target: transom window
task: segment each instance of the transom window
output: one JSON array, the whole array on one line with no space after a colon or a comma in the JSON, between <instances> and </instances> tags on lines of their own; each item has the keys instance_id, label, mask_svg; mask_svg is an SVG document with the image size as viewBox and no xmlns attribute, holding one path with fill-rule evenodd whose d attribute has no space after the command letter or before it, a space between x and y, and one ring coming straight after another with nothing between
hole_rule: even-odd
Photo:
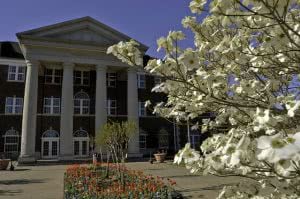
<instances>
[{"instance_id":1,"label":"transom window","mask_svg":"<svg viewBox=\"0 0 300 199\"><path fill-rule=\"evenodd\" d=\"M10 158L14 153L18 153L19 149L19 139L20 137L18 132L12 128L6 132L4 136L4 150Z\"/></svg>"},{"instance_id":2,"label":"transom window","mask_svg":"<svg viewBox=\"0 0 300 199\"><path fill-rule=\"evenodd\" d=\"M45 131L42 136L42 138L59 138L59 133L58 132L54 130L50 127L50 129Z\"/></svg>"},{"instance_id":3,"label":"transom window","mask_svg":"<svg viewBox=\"0 0 300 199\"><path fill-rule=\"evenodd\" d=\"M146 116L147 115L146 111L145 102L138 102L139 106L138 108L139 112L139 116Z\"/></svg>"},{"instance_id":4,"label":"transom window","mask_svg":"<svg viewBox=\"0 0 300 199\"><path fill-rule=\"evenodd\" d=\"M44 99L44 108L43 112L46 114L60 114L60 98L56 98L52 96L51 97L45 98Z\"/></svg>"},{"instance_id":5,"label":"transom window","mask_svg":"<svg viewBox=\"0 0 300 199\"><path fill-rule=\"evenodd\" d=\"M116 73L107 73L107 87L115 88L116 87L117 75Z\"/></svg>"},{"instance_id":6,"label":"transom window","mask_svg":"<svg viewBox=\"0 0 300 199\"><path fill-rule=\"evenodd\" d=\"M25 79L25 67L23 66L14 66L10 65L8 69L8 81L19 81L23 82Z\"/></svg>"},{"instance_id":7,"label":"transom window","mask_svg":"<svg viewBox=\"0 0 300 199\"><path fill-rule=\"evenodd\" d=\"M89 78L90 74L89 71L74 71L74 84L79 85L89 85Z\"/></svg>"},{"instance_id":8,"label":"transom window","mask_svg":"<svg viewBox=\"0 0 300 199\"><path fill-rule=\"evenodd\" d=\"M56 69L46 68L45 71L45 83L52 84L61 84L62 80L62 70L60 69Z\"/></svg>"},{"instance_id":9,"label":"transom window","mask_svg":"<svg viewBox=\"0 0 300 199\"><path fill-rule=\"evenodd\" d=\"M86 115L89 114L89 109L90 101L89 97L87 93L81 91L76 94L75 93L74 100L74 114Z\"/></svg>"},{"instance_id":10,"label":"transom window","mask_svg":"<svg viewBox=\"0 0 300 199\"><path fill-rule=\"evenodd\" d=\"M23 98L17 97L6 97L5 113L8 114L21 114L23 109Z\"/></svg>"},{"instance_id":11,"label":"transom window","mask_svg":"<svg viewBox=\"0 0 300 199\"><path fill-rule=\"evenodd\" d=\"M138 88L144 89L145 87L146 89L146 76L143 74L138 74L137 76L137 80Z\"/></svg>"},{"instance_id":12,"label":"transom window","mask_svg":"<svg viewBox=\"0 0 300 199\"><path fill-rule=\"evenodd\" d=\"M117 113L117 102L116 100L108 99L107 102L107 114L110 115L116 115Z\"/></svg>"}]
</instances>

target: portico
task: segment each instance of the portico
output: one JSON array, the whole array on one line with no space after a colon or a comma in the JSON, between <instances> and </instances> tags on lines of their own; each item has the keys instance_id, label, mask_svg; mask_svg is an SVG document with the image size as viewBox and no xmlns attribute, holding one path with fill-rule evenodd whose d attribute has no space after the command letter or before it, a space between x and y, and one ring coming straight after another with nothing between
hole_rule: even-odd
<instances>
[{"instance_id":1,"label":"portico","mask_svg":"<svg viewBox=\"0 0 300 199\"><path fill-rule=\"evenodd\" d=\"M109 70L119 70L127 74L126 78L127 84L127 118L139 122L138 107L137 70L132 69L127 65L119 61L115 58L106 54L107 47L120 41L129 40L129 37L89 17L82 18L40 28L20 33L17 34L22 51L25 57L27 66L22 124L21 153L19 159L20 162L33 162L37 159L42 157L41 151L37 150L36 143L37 129L37 111L39 92L38 86L47 68L53 68L54 66L62 71L62 76L56 76L61 78L61 88L60 114L56 115L60 121L60 129L55 129L59 134L59 138L54 138L59 141L58 154L58 159L63 160L68 160L76 158L78 148L82 150L79 154L85 154L85 150L89 150L87 143L78 144L73 140L86 140L75 138L74 133L79 129L74 129L74 105L74 71L95 71L96 80L94 93L91 94L95 96L94 114L90 113L89 109L83 111L85 114L94 119L95 134L107 120L107 81L106 77ZM139 134L137 131L129 146L129 151L131 155L139 155L139 146L138 144ZM141 44L141 50L145 52L147 47ZM84 89L89 89L87 85Z\"/></svg>"}]
</instances>

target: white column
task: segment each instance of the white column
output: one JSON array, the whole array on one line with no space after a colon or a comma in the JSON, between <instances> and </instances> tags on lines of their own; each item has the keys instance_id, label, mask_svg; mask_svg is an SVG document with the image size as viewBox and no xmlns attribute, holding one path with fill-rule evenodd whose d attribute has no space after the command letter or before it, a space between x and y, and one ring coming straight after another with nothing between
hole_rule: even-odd
<instances>
[{"instance_id":1,"label":"white column","mask_svg":"<svg viewBox=\"0 0 300 199\"><path fill-rule=\"evenodd\" d=\"M128 120L132 120L136 122L138 129L137 131L132 138L129 144L129 155L134 156L140 156L139 151L139 125L138 106L138 97L137 78L137 72L133 69L128 69L127 92L127 110Z\"/></svg>"},{"instance_id":2,"label":"white column","mask_svg":"<svg viewBox=\"0 0 300 199\"><path fill-rule=\"evenodd\" d=\"M64 63L63 66L63 77L62 86L61 107L61 112L60 133L60 159L65 160L72 159L73 157L73 102L73 72L74 64L72 63Z\"/></svg>"},{"instance_id":3,"label":"white column","mask_svg":"<svg viewBox=\"0 0 300 199\"><path fill-rule=\"evenodd\" d=\"M95 135L99 132L101 128L107 121L107 112L106 108L107 104L107 95L106 76L106 66L103 66L99 65L97 66L96 67L96 99L95 118Z\"/></svg>"},{"instance_id":4,"label":"white column","mask_svg":"<svg viewBox=\"0 0 300 199\"><path fill-rule=\"evenodd\" d=\"M37 110L38 88L38 76L39 62L35 61L26 61L27 66L26 77L24 96L23 112L22 123L22 128L21 147L21 151L19 159L19 163L27 163L34 162L36 159L35 153L36 135L36 122Z\"/></svg>"}]
</instances>

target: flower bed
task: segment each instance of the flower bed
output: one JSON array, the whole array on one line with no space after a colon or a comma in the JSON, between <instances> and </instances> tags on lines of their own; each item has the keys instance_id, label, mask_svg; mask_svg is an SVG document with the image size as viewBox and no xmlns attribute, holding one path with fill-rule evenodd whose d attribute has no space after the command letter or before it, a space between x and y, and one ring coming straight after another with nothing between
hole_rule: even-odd
<instances>
[{"instance_id":1,"label":"flower bed","mask_svg":"<svg viewBox=\"0 0 300 199\"><path fill-rule=\"evenodd\" d=\"M124 167L120 168L124 177L121 184L117 166L112 163L109 167L109 175L107 176L107 165L87 166L74 165L68 168L65 174L64 183L65 198L68 199L80 198L89 199L108 198L112 199L139 198L158 198L162 199L167 198L173 198L173 190L172 186L177 183L171 180L144 174L140 171L130 170Z\"/></svg>"}]
</instances>

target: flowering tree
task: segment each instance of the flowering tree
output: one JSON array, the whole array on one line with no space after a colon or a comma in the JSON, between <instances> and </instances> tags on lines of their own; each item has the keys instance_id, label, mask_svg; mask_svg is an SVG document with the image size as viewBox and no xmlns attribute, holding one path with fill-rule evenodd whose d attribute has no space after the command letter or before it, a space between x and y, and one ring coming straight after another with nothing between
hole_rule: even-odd
<instances>
[{"instance_id":1,"label":"flowering tree","mask_svg":"<svg viewBox=\"0 0 300 199\"><path fill-rule=\"evenodd\" d=\"M241 176L258 182L259 186L250 188L245 186L231 187L224 187L218 198L300 198L300 127L299 122L300 116L299 85L300 69L300 0L191 0L190 9L193 15L185 17L182 21L183 26L194 33L194 47L185 49L180 48L180 41L186 37L181 31L170 31L167 37L162 37L157 41L159 50L165 50L164 60L154 59L148 62L146 69L151 73L164 77L165 81L153 88L153 91L166 93L168 97L167 103L158 103L153 110L165 117L174 117L178 120L195 118L204 113L211 112L215 113L216 119L205 123L212 129L224 124L228 126L229 131L221 134L216 132L202 144L201 149L204 155L201 156L187 144L175 157L175 163L184 162L190 171L223 176ZM141 65L141 55L136 41L120 42L107 50L132 66ZM200 21L198 15L205 13L207 17ZM268 189L268 194L264 193L263 189Z\"/></svg>"}]
</instances>

